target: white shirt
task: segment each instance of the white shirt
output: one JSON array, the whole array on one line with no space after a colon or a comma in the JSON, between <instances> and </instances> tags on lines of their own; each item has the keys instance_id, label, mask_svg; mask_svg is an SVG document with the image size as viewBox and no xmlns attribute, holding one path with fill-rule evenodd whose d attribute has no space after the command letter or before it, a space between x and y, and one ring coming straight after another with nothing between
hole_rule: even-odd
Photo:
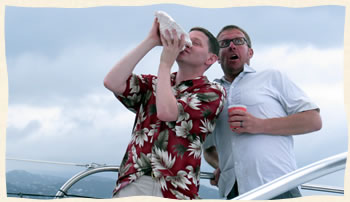
<instances>
[{"instance_id":1,"label":"white shirt","mask_svg":"<svg viewBox=\"0 0 350 202\"><path fill-rule=\"evenodd\" d=\"M217 120L215 129L212 135L207 137L204 147L205 149L215 144L219 157L219 167L221 172L218 184L220 195L225 198L232 188L236 179L238 184L239 194L242 194L279 177L293 171L297 168L293 148L293 136L284 136L264 134L239 134L232 132L228 124L228 119L227 106L234 104L242 104L247 106L247 111L256 117L266 119L266 118L283 117L300 112L319 108L306 96L307 95L283 74L276 70L268 70L257 72L246 64L243 70L235 79L231 84L223 78L214 80L223 85L227 92L228 102L225 103L224 109Z\"/></svg>"}]
</instances>

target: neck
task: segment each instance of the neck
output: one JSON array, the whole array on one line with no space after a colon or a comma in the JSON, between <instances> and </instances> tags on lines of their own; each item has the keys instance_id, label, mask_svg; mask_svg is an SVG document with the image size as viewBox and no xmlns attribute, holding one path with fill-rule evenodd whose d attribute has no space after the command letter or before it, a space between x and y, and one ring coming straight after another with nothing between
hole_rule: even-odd
<instances>
[{"instance_id":1,"label":"neck","mask_svg":"<svg viewBox=\"0 0 350 202\"><path fill-rule=\"evenodd\" d=\"M231 72L225 73L224 78L228 81L232 83L234 80L243 70L242 70L237 73Z\"/></svg>"},{"instance_id":2,"label":"neck","mask_svg":"<svg viewBox=\"0 0 350 202\"><path fill-rule=\"evenodd\" d=\"M242 72L244 71L244 66L238 71L227 71L229 72L224 71L224 78L228 81L232 83L237 76ZM224 69L223 67L222 69Z\"/></svg>"},{"instance_id":3,"label":"neck","mask_svg":"<svg viewBox=\"0 0 350 202\"><path fill-rule=\"evenodd\" d=\"M183 81L188 80L190 80L203 75L204 71L204 68L198 67L199 68L180 67L179 65L179 70L176 77L176 85L177 85Z\"/></svg>"}]
</instances>

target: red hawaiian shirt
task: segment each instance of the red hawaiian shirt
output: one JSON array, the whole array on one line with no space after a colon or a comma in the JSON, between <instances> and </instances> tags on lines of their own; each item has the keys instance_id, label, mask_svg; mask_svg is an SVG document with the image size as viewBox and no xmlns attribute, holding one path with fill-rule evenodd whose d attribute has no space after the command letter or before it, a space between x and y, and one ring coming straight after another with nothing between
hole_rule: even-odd
<instances>
[{"instance_id":1,"label":"red hawaiian shirt","mask_svg":"<svg viewBox=\"0 0 350 202\"><path fill-rule=\"evenodd\" d=\"M113 192L114 195L121 189L137 179L145 173L149 172L153 172L153 179L160 183L162 193L165 198L182 199L194 199L198 198L199 183L200 177L201 151L201 147L207 135L211 134L215 126L215 121L219 114L222 110L226 94L224 89L220 84L209 82L205 76L198 77L192 80L183 81L179 85L175 85L175 81L176 73L172 73L171 78L172 88L178 104L179 115L177 120L170 122L162 121L157 118L156 107L156 89L157 77L152 75L131 75L127 81L127 85L126 89L122 95L117 95L117 98L130 110L136 113L136 117L133 128L131 141L128 145L127 150L121 163L116 187Z\"/></svg>"}]
</instances>

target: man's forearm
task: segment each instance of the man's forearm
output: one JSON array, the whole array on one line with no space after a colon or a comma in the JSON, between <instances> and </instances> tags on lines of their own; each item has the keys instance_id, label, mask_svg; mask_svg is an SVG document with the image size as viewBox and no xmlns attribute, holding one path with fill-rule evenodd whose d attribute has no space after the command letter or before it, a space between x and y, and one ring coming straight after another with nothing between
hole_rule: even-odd
<instances>
[{"instance_id":1,"label":"man's forearm","mask_svg":"<svg viewBox=\"0 0 350 202\"><path fill-rule=\"evenodd\" d=\"M214 168L215 168L215 169L219 167L219 161L217 152L215 147L213 146L204 150L204 157L205 159L208 163L210 165Z\"/></svg>"},{"instance_id":2,"label":"man's forearm","mask_svg":"<svg viewBox=\"0 0 350 202\"><path fill-rule=\"evenodd\" d=\"M173 94L171 87L170 78L170 71L171 67L167 67L166 64L160 63L159 69L158 72L158 76L156 96L157 117L161 120L164 121L176 121L178 116L178 110L177 101L174 95Z\"/></svg>"},{"instance_id":3,"label":"man's forearm","mask_svg":"<svg viewBox=\"0 0 350 202\"><path fill-rule=\"evenodd\" d=\"M321 118L318 111L316 110L308 110L310 111L306 111L294 114L286 117L278 118L265 119L263 124L264 126L263 133L267 134L286 135L293 135L309 133L315 131L320 130L322 126L322 123Z\"/></svg>"},{"instance_id":4,"label":"man's forearm","mask_svg":"<svg viewBox=\"0 0 350 202\"><path fill-rule=\"evenodd\" d=\"M121 59L111 70L106 76L104 80L104 84L106 88L107 88L113 92L119 94L123 93L126 87L126 81L133 71L138 62L154 47L156 46L155 42L154 41L145 39L144 41L143 41L134 49Z\"/></svg>"}]
</instances>

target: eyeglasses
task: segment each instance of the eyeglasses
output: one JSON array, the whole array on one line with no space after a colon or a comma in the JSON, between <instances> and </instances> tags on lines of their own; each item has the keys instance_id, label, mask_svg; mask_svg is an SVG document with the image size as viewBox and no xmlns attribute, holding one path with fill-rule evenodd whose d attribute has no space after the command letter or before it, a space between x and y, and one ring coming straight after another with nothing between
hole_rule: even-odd
<instances>
[{"instance_id":1,"label":"eyeglasses","mask_svg":"<svg viewBox=\"0 0 350 202\"><path fill-rule=\"evenodd\" d=\"M228 39L227 39L219 41L219 47L221 48L225 48L229 46L231 42L232 41L234 45L243 45L248 42L247 41L244 37L236 37L238 38Z\"/></svg>"}]
</instances>

